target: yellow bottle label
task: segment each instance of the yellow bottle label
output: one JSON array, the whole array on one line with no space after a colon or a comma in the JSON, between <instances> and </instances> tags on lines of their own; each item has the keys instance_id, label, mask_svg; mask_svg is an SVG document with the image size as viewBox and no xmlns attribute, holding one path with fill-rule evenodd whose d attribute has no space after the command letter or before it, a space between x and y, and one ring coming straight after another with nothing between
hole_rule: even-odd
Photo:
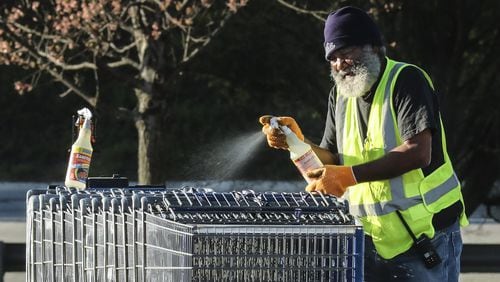
<instances>
[{"instance_id":1,"label":"yellow bottle label","mask_svg":"<svg viewBox=\"0 0 500 282\"><path fill-rule=\"evenodd\" d=\"M72 154L73 153L79 153L83 155L91 156L92 154L92 150L87 149L82 147L77 147L73 148Z\"/></svg>"},{"instance_id":2,"label":"yellow bottle label","mask_svg":"<svg viewBox=\"0 0 500 282\"><path fill-rule=\"evenodd\" d=\"M90 164L91 159L92 151L81 147L77 147L72 150L70 158L70 162L68 172L68 179L85 183L88 176Z\"/></svg>"}]
</instances>

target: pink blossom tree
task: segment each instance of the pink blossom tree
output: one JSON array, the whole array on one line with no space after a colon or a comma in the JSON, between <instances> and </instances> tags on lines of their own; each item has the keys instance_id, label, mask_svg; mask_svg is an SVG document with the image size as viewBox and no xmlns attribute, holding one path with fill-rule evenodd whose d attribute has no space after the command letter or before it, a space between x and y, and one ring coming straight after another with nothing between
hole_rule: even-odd
<instances>
[{"instance_id":1,"label":"pink blossom tree","mask_svg":"<svg viewBox=\"0 0 500 282\"><path fill-rule=\"evenodd\" d=\"M21 1L6 1L0 4L0 64L20 66L30 71L31 77L15 82L14 87L21 94L31 91L37 84L44 73L67 89L59 95L76 95L95 108L99 105L101 95L105 95L99 88L104 73L114 75L120 83L125 83L136 96L136 106L129 115L133 116L138 135L138 182L145 184L153 184L162 182L159 159L155 153L160 141L160 116L168 110L164 97L168 94L167 83L176 77L186 65L190 61L206 46L223 27L229 18L245 5L248 0L56 0L40 1L25 0Z\"/></svg>"}]
</instances>

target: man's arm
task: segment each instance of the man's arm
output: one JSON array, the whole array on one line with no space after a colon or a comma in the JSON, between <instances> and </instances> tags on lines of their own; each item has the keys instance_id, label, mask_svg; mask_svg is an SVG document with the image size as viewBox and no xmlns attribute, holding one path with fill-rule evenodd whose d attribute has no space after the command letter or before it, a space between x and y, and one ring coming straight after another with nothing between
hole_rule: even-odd
<instances>
[{"instance_id":1,"label":"man's arm","mask_svg":"<svg viewBox=\"0 0 500 282\"><path fill-rule=\"evenodd\" d=\"M431 160L431 149L432 137L430 129L425 129L425 130L415 135L407 140L401 145L395 148L381 158L370 162L354 166L353 171L354 174L358 183L372 181L390 179L401 175L411 170L425 167L429 165Z\"/></svg>"},{"instance_id":2,"label":"man's arm","mask_svg":"<svg viewBox=\"0 0 500 282\"><path fill-rule=\"evenodd\" d=\"M338 164L339 164L339 155L333 153L329 150L321 147L313 143L308 139L304 137L304 142L305 142L310 145L316 155L320 159L323 164L323 165Z\"/></svg>"},{"instance_id":3,"label":"man's arm","mask_svg":"<svg viewBox=\"0 0 500 282\"><path fill-rule=\"evenodd\" d=\"M332 165L339 164L339 159L338 154L333 153L329 150L318 146L318 145L314 144L306 138L305 139L304 141L310 145L315 153L324 165Z\"/></svg>"}]
</instances>

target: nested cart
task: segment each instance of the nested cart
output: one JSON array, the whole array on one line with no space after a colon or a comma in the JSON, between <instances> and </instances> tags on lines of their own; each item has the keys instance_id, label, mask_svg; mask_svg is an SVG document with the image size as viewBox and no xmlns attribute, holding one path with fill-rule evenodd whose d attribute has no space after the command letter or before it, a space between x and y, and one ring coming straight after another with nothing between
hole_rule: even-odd
<instances>
[{"instance_id":1,"label":"nested cart","mask_svg":"<svg viewBox=\"0 0 500 282\"><path fill-rule=\"evenodd\" d=\"M332 196L304 193L257 193L252 191L216 192L205 189L188 188L176 189L141 188L72 190L64 187L51 186L43 190L31 190L27 197L27 281L363 281L363 231L348 212L347 204Z\"/></svg>"}]
</instances>

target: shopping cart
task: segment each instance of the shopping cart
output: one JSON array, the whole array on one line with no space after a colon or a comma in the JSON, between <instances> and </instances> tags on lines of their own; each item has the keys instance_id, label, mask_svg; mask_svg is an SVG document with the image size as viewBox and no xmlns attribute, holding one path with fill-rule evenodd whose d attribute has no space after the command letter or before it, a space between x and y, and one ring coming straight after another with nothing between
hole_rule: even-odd
<instances>
[{"instance_id":1,"label":"shopping cart","mask_svg":"<svg viewBox=\"0 0 500 282\"><path fill-rule=\"evenodd\" d=\"M64 187L51 186L47 189L30 191L27 196L27 281L363 281L363 234L361 228L348 213L347 205L336 197L307 193L258 193L251 191L227 192L215 192L207 189L185 188L180 189L140 188L71 190Z\"/></svg>"}]
</instances>

